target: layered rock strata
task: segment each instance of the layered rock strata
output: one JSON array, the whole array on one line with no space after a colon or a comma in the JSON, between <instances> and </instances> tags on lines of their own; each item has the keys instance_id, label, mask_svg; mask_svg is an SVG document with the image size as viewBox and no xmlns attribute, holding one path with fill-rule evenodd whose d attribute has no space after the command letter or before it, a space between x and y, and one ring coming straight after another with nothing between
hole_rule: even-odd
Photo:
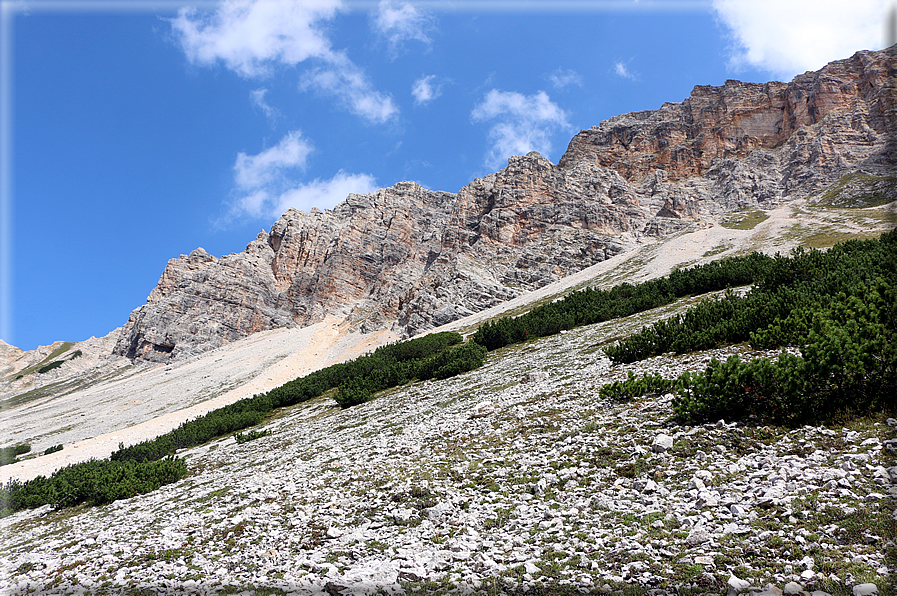
<instances>
[{"instance_id":1,"label":"layered rock strata","mask_svg":"<svg viewBox=\"0 0 897 596\"><path fill-rule=\"evenodd\" d=\"M880 52L865 51L784 83L757 84L728 81L722 87L698 86L685 101L613 118L575 136L557 166L537 153L511 158L506 169L474 181L456 193L429 190L409 181L366 195L353 194L332 210L287 211L268 232L262 231L244 252L216 258L200 249L170 261L146 305L134 310L116 346L115 353L156 362L187 357L262 330L314 323L328 314L345 316L363 330L387 327L408 336L486 308L621 253L646 237L661 236L710 221L719 213L751 207L763 208L825 189L847 174L860 171L875 176L894 175L896 47Z\"/></svg>"}]
</instances>

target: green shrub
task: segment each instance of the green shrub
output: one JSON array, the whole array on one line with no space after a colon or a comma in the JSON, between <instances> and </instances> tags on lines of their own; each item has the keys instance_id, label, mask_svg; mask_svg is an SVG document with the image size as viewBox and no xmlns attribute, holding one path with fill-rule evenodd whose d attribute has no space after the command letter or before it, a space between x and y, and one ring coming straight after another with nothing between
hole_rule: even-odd
<instances>
[{"instance_id":1,"label":"green shrub","mask_svg":"<svg viewBox=\"0 0 897 596\"><path fill-rule=\"evenodd\" d=\"M13 446L0 448L0 465L7 465L15 462L18 455L22 455L31 451L31 446L27 444L21 444Z\"/></svg>"},{"instance_id":2,"label":"green shrub","mask_svg":"<svg viewBox=\"0 0 897 596\"><path fill-rule=\"evenodd\" d=\"M413 380L443 379L475 369L483 364L487 351L485 347L472 342L459 345L453 341L442 345L441 350L425 358L408 358L401 361L391 361L382 354L375 353L364 362L365 366L359 366L341 383L334 397L335 401L343 408L361 404L371 400L377 392L404 384ZM415 355L426 352L415 351Z\"/></svg>"},{"instance_id":3,"label":"green shrub","mask_svg":"<svg viewBox=\"0 0 897 596\"><path fill-rule=\"evenodd\" d=\"M639 378L632 371L628 371L628 378L624 381L617 381L602 386L599 391L600 398L616 401L625 401L647 395L661 395L674 390L677 384L676 380L668 380L657 374L647 374Z\"/></svg>"},{"instance_id":4,"label":"green shrub","mask_svg":"<svg viewBox=\"0 0 897 596\"><path fill-rule=\"evenodd\" d=\"M705 301L683 314L645 327L638 333L605 349L606 354L614 363L629 363L666 352L683 353L717 347L750 340L755 347L772 348L787 345L802 345L811 328L814 313L825 308L841 294L863 300L864 294L877 279L889 284L897 283L897 232L888 232L878 240L852 241L837 245L828 251L796 249L789 258L777 254L754 287L744 298L729 293L720 299Z\"/></svg>"},{"instance_id":5,"label":"green shrub","mask_svg":"<svg viewBox=\"0 0 897 596\"><path fill-rule=\"evenodd\" d=\"M44 451L44 455L46 455L54 453L62 450L63 449L63 445L61 444L57 444L59 445L49 447Z\"/></svg>"},{"instance_id":6,"label":"green shrub","mask_svg":"<svg viewBox=\"0 0 897 596\"><path fill-rule=\"evenodd\" d=\"M244 434L240 433L234 433L233 437L238 444L242 444L268 435L269 431L268 430L260 431L253 430Z\"/></svg>"},{"instance_id":7,"label":"green shrub","mask_svg":"<svg viewBox=\"0 0 897 596\"><path fill-rule=\"evenodd\" d=\"M679 378L680 395L674 400L673 409L681 420L692 422L712 420L716 418L738 419L753 414L781 423L800 423L830 420L838 415L867 413L871 411L894 411L897 407L897 285L878 279L870 286L854 288L863 296L839 294L825 307L811 312L795 312L792 319L806 322L806 338L799 357L783 352L775 362L765 358L743 362L733 355L724 364L714 359L703 373L692 375L687 373Z\"/></svg>"},{"instance_id":8,"label":"green shrub","mask_svg":"<svg viewBox=\"0 0 897 596\"><path fill-rule=\"evenodd\" d=\"M4 508L0 514L6 515L21 509L38 507L49 504L56 508L67 507L86 502L98 505L149 492L165 484L172 483L186 476L188 472L183 460L169 457L161 460L141 463L131 462L117 462L109 460L92 460L62 468L49 477L40 476L25 482L10 480L0 490L0 501Z\"/></svg>"},{"instance_id":9,"label":"green shrub","mask_svg":"<svg viewBox=\"0 0 897 596\"><path fill-rule=\"evenodd\" d=\"M687 269L673 271L670 275L636 285L624 283L607 290L589 288L573 293L558 301L541 305L518 317L505 317L484 323L472 337L473 341L491 350L537 337L552 335L564 330L626 316L668 304L684 296L700 294L753 283L763 278L773 263L773 259L760 253L754 253L747 256L728 258Z\"/></svg>"},{"instance_id":10,"label":"green shrub","mask_svg":"<svg viewBox=\"0 0 897 596\"><path fill-rule=\"evenodd\" d=\"M59 367L66 361L61 360L57 360L49 363L45 365L38 368L37 371L38 374L42 374Z\"/></svg>"}]
</instances>

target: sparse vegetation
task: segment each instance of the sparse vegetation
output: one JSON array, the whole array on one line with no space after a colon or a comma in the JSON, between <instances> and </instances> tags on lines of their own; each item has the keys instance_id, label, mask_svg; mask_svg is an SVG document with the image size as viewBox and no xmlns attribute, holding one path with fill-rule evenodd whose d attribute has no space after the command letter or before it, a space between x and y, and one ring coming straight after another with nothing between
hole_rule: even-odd
<instances>
[{"instance_id":1,"label":"sparse vegetation","mask_svg":"<svg viewBox=\"0 0 897 596\"><path fill-rule=\"evenodd\" d=\"M760 210L749 210L734 213L727 217L721 224L722 226L730 229L745 230L752 230L759 224L768 219L769 216L764 212Z\"/></svg>"},{"instance_id":2,"label":"sparse vegetation","mask_svg":"<svg viewBox=\"0 0 897 596\"><path fill-rule=\"evenodd\" d=\"M822 193L818 200L818 204L841 208L864 208L884 205L894 201L897 194L897 177L889 177L875 176L859 172L854 172L843 177L831 188Z\"/></svg>"},{"instance_id":3,"label":"sparse vegetation","mask_svg":"<svg viewBox=\"0 0 897 596\"><path fill-rule=\"evenodd\" d=\"M0 465L4 465L14 463L16 460L17 456L31 452L31 446L27 444L20 444L13 446L0 448Z\"/></svg>"}]
</instances>

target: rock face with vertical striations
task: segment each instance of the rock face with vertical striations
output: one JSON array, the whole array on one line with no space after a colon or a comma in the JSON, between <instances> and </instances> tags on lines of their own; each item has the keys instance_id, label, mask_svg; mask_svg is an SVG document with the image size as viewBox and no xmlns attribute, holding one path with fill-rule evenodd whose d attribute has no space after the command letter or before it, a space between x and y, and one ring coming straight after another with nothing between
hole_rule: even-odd
<instances>
[{"instance_id":1,"label":"rock face with vertical striations","mask_svg":"<svg viewBox=\"0 0 897 596\"><path fill-rule=\"evenodd\" d=\"M145 305L136 309L123 329L114 352L131 358L159 361L188 357L265 329L312 324L329 314L345 317L363 331L386 327L409 336L489 307L628 250L641 239L708 224L717 214L749 207L766 207L824 190L848 174L861 171L876 179L894 175L897 131L897 47L878 52L866 51L785 82L759 84L728 81L722 87L698 86L682 103L667 103L657 110L620 115L576 135L556 166L537 153L511 158L505 169L475 181L455 193L428 190L410 181L366 195L352 194L332 210L288 211L266 232L262 231L243 252L216 258L199 249L170 261Z\"/></svg>"}]
</instances>

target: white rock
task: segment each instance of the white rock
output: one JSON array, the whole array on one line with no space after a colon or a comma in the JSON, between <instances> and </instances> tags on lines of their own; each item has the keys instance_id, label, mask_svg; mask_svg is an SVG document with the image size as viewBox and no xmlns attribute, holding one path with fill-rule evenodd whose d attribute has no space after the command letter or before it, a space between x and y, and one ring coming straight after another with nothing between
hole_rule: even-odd
<instances>
[{"instance_id":1,"label":"white rock","mask_svg":"<svg viewBox=\"0 0 897 596\"><path fill-rule=\"evenodd\" d=\"M663 434L658 434L655 438L651 446L652 450L656 453L664 453L669 450L673 447L673 439L669 435Z\"/></svg>"},{"instance_id":2,"label":"white rock","mask_svg":"<svg viewBox=\"0 0 897 596\"><path fill-rule=\"evenodd\" d=\"M747 590L751 584L748 580L738 578L738 577L733 574L731 574L727 582L730 587L736 592Z\"/></svg>"},{"instance_id":3,"label":"white rock","mask_svg":"<svg viewBox=\"0 0 897 596\"><path fill-rule=\"evenodd\" d=\"M855 585L852 589L854 596L872 596L878 594L878 588L875 584L869 583Z\"/></svg>"},{"instance_id":4,"label":"white rock","mask_svg":"<svg viewBox=\"0 0 897 596\"><path fill-rule=\"evenodd\" d=\"M695 529L690 532L686 539L687 544L691 546L696 546L711 540L711 536L706 530L700 529Z\"/></svg>"},{"instance_id":5,"label":"white rock","mask_svg":"<svg viewBox=\"0 0 897 596\"><path fill-rule=\"evenodd\" d=\"M491 415L500 408L497 405L488 401L483 401L476 405L469 413L469 418L473 419L486 417Z\"/></svg>"}]
</instances>

